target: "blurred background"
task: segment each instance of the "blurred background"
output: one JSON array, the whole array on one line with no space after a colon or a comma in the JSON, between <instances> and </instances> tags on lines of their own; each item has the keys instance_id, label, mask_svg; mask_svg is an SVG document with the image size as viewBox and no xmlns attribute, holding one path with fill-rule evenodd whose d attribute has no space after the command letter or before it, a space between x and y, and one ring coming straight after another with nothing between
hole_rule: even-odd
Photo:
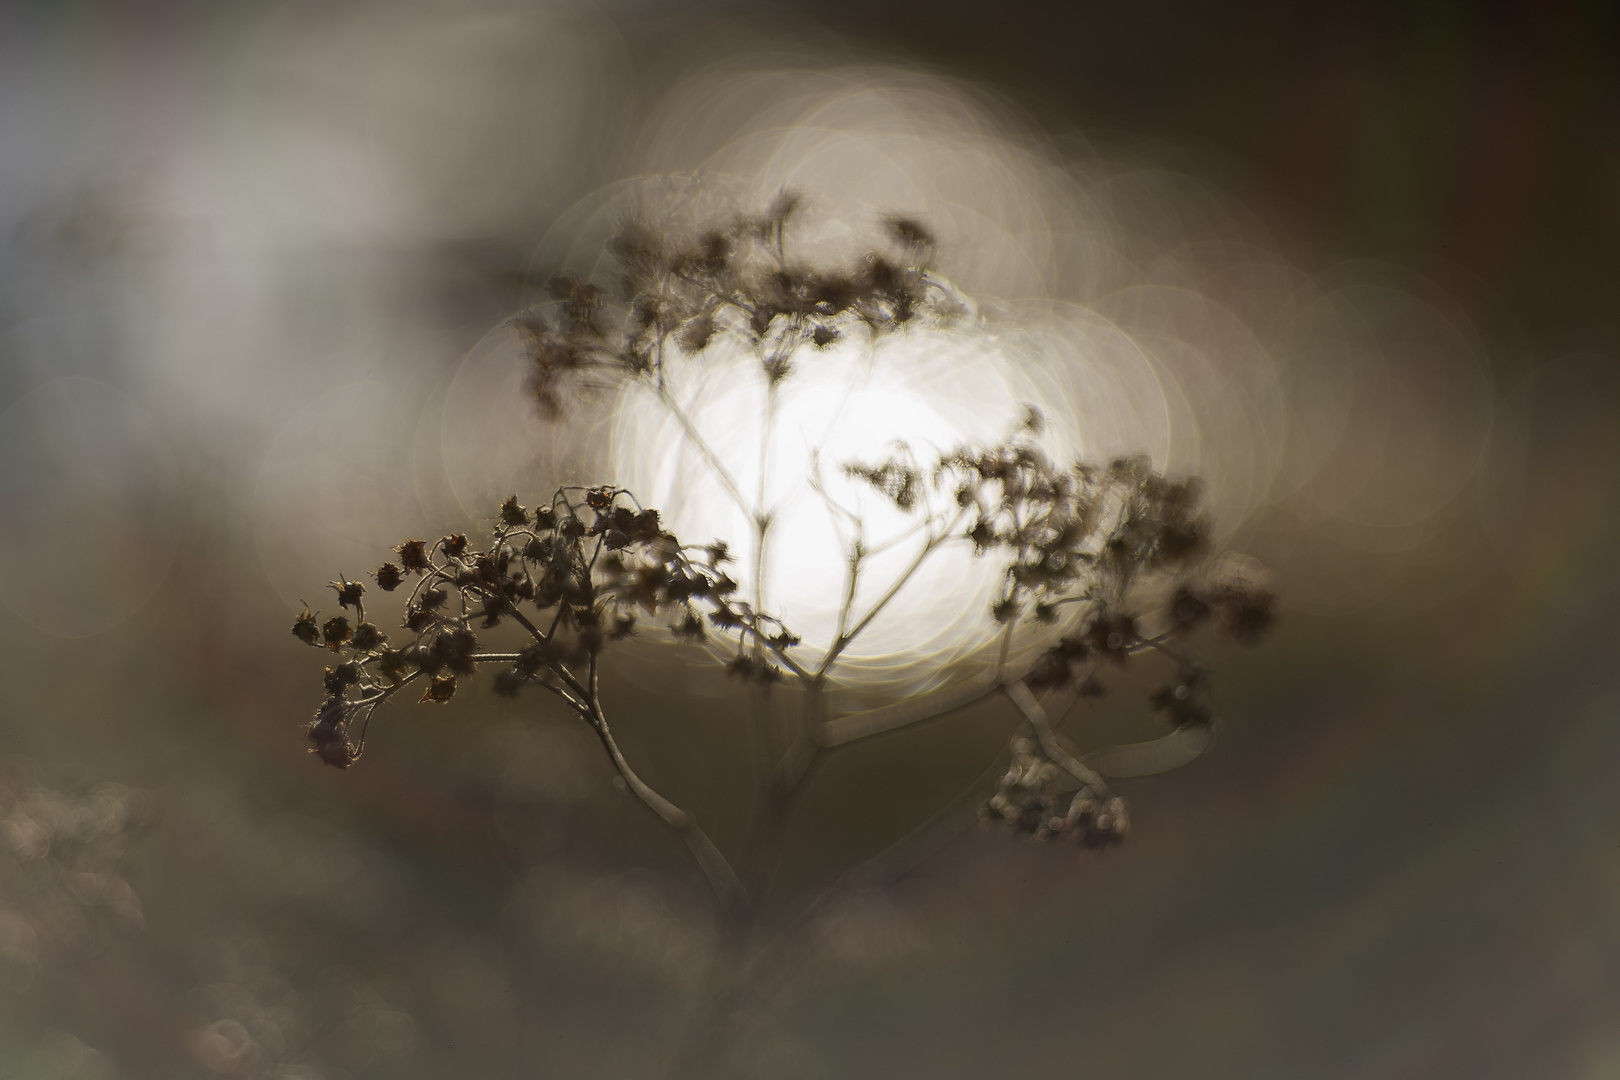
<instances>
[{"instance_id":1,"label":"blurred background","mask_svg":"<svg viewBox=\"0 0 1620 1080\"><path fill-rule=\"evenodd\" d=\"M978 302L1013 357L1065 374L1045 408L1106 409L1096 448L1140 446L1163 468L1206 476L1226 545L1267 562L1284 603L1276 634L1257 652L1214 647L1222 718L1212 750L1185 770L1123 784L1136 824L1128 844L1099 854L974 829L929 831L859 893L803 924L743 1053L753 1075L951 1078L1017 1072L1106 1077L1615 1077L1620 1065L1620 570L1620 19L1604 4L1039 4L703 3L0 3L0 728L0 1076L24 1078L653 1076L664 1068L715 945L711 906L677 845L619 791L591 739L536 702L465 701L380 715L364 763L346 774L316 765L298 729L318 701L318 662L286 630L301 601L331 608L324 581L370 570L399 539L476 526L512 488L533 496L590 465L609 428L546 431L507 395L515 360L492 330L589 249L595 228L648 174L702 174L746 200L793 183L854 230L889 208L924 215L941 233L943 270ZM817 776L769 903L780 918L950 804L1004 748L1013 717L985 707L848 749ZM722 848L743 842L751 796L744 699L701 659L667 648L634 652L612 674L622 740L649 780L709 823ZM1077 738L1094 745L1153 733L1123 690Z\"/></svg>"}]
</instances>

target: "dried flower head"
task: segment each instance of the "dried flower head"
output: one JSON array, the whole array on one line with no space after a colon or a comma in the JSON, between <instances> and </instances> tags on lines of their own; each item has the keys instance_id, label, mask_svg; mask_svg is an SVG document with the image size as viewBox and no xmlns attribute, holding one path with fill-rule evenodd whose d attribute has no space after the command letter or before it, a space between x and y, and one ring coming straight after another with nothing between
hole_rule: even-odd
<instances>
[{"instance_id":1,"label":"dried flower head","mask_svg":"<svg viewBox=\"0 0 1620 1080\"><path fill-rule=\"evenodd\" d=\"M352 633L348 619L342 616L336 616L326 621L321 628L321 635L323 643L329 648L335 651L350 639Z\"/></svg>"},{"instance_id":2,"label":"dried flower head","mask_svg":"<svg viewBox=\"0 0 1620 1080\"><path fill-rule=\"evenodd\" d=\"M373 575L379 591L402 594L397 647L366 614L361 584L342 577L331 583L344 613L322 622L306 605L292 627L295 637L338 654L322 673L323 702L305 731L321 761L346 769L361 756L372 715L406 686L421 682L420 702L445 705L484 669L498 697L538 693L589 726L627 789L681 836L722 903L745 912L744 882L689 814L643 783L616 744L599 686L611 669L602 656L650 624L723 656L726 673L744 683L763 717L778 683L802 688L806 718L771 773L767 812L784 814L816 756L831 747L937 714L924 707L829 719L824 693L845 650L933 552L955 543L996 562L1000 585L984 614L1002 640L989 689L1013 703L1022 717L1006 768L982 812L1034 837L1070 836L1089 848L1116 843L1129 831L1128 807L1060 731L1070 706L1104 692L1097 674L1152 656L1161 671L1145 705L1182 739L1213 722L1208 681L1190 640L1206 624L1244 642L1257 640L1274 621L1276 599L1257 566L1209 557L1213 533L1197 479L1166 477L1142 454L1100 462L1055 462L1041 444L1046 418L1029 406L998 442L924 453L898 443L882 460L839 462L842 472L913 523L924 545L912 567L875 589L858 513L837 557L849 572L837 635L812 661L799 636L768 610L762 571L773 507L751 504L712 453L700 453L753 525L754 535L686 542L669 531L659 513L614 484L558 487L526 508L515 492L493 509L485 530L401 543ZM667 388L671 359L699 366L719 355L751 357L773 409L776 385L826 358L819 349L853 350L914 327L959 324L972 309L934 269L939 238L914 216L890 215L866 253L844 264L815 263L795 243L805 202L785 190L759 212L731 214L686 230L627 219L609 242L602 275L560 274L549 281L550 302L516 316L511 323L523 345L529 393L541 415L555 420L582 406L592 392L639 380L666 401L686 439L707 449ZM731 571L727 540L746 544L759 558ZM787 831L779 820L757 831L768 840ZM773 853L755 851L750 866L769 866ZM858 599L879 596L863 613Z\"/></svg>"},{"instance_id":3,"label":"dried flower head","mask_svg":"<svg viewBox=\"0 0 1620 1080\"><path fill-rule=\"evenodd\" d=\"M330 582L328 586L336 591L339 604L341 608L359 608L364 590L363 586L360 582L348 580L340 577L337 581Z\"/></svg>"},{"instance_id":4,"label":"dried flower head","mask_svg":"<svg viewBox=\"0 0 1620 1080\"><path fill-rule=\"evenodd\" d=\"M307 645L317 645L320 641L320 632L317 621L317 616L311 612L306 603L292 627L292 634Z\"/></svg>"},{"instance_id":5,"label":"dried flower head","mask_svg":"<svg viewBox=\"0 0 1620 1080\"><path fill-rule=\"evenodd\" d=\"M423 573L429 569L429 563L426 548L426 541L410 539L403 542L394 549L400 557L400 565L405 572L412 573Z\"/></svg>"}]
</instances>

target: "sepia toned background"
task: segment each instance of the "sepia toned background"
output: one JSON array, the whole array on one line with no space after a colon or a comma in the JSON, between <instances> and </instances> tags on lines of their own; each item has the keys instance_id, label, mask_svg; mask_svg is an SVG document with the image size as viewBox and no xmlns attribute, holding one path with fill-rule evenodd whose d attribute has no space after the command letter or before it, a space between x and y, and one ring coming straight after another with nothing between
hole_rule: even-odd
<instances>
[{"instance_id":1,"label":"sepia toned background","mask_svg":"<svg viewBox=\"0 0 1620 1080\"><path fill-rule=\"evenodd\" d=\"M601 463L612 417L548 430L509 392L516 367L498 328L552 273L588 263L603 222L653 175L699 174L745 201L791 183L856 232L889 208L924 215L941 233L943 270L995 319L1016 362L1060 374L1044 407L1099 450L1148 449L1162 468L1206 476L1225 546L1264 560L1283 599L1277 632L1254 652L1213 645L1221 716L1213 749L1185 770L1122 783L1135 819L1129 843L1100 854L972 827L972 790L1015 726L1005 709L972 710L843 751L816 777L768 904L782 922L853 866L908 837L841 902L799 923L746 1050L748 1071L782 1077L1608 1077L1620 1074L1620 571L1620 21L1601 5L1128 4L614 3L0 4L0 810L0 1077L30 1078L661 1076L716 942L711 905L675 842L620 791L588 735L532 700L395 707L347 774L317 765L298 730L318 701L318 664L286 627L332 576L369 571L400 538L475 527L511 489L528 499ZM619 658L610 697L627 751L653 784L698 812L723 848L743 842L752 793L744 701L708 658L652 643ZM1078 738L1091 746L1154 733L1123 686Z\"/></svg>"}]
</instances>

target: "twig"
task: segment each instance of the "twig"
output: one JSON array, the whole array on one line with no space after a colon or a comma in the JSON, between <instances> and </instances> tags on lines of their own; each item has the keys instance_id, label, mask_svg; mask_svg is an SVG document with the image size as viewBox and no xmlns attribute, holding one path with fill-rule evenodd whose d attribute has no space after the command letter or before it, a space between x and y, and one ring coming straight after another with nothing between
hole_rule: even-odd
<instances>
[{"instance_id":1,"label":"twig","mask_svg":"<svg viewBox=\"0 0 1620 1080\"><path fill-rule=\"evenodd\" d=\"M660 399L681 427L684 435L705 460L744 514L749 516L750 508L738 485L719 457L703 438L701 434L664 384L660 383L656 389Z\"/></svg>"},{"instance_id":2,"label":"twig","mask_svg":"<svg viewBox=\"0 0 1620 1080\"><path fill-rule=\"evenodd\" d=\"M818 670L817 675L825 675L840 655L895 597L901 591L927 559L942 543L951 538L964 513L959 509L945 529L929 538L913 560L859 621L847 632L835 639Z\"/></svg>"}]
</instances>

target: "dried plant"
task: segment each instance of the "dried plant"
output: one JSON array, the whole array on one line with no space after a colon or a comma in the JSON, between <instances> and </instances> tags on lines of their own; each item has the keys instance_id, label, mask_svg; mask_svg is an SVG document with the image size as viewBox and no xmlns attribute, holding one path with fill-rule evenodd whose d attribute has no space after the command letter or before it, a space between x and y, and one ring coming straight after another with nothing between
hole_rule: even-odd
<instances>
[{"instance_id":1,"label":"dried plant","mask_svg":"<svg viewBox=\"0 0 1620 1080\"><path fill-rule=\"evenodd\" d=\"M556 278L553 308L519 316L536 407L552 418L579 406L583 393L637 379L650 387L752 527L752 580L733 580L725 542L687 543L620 486L560 487L532 511L513 496L497 508L488 536L406 540L373 574L379 590L407 592L400 627L387 632L367 618L364 584L342 578L332 582L340 612L324 620L306 608L292 628L301 641L332 653L322 702L306 732L321 760L344 769L359 759L373 713L408 687L423 703L445 703L483 665L502 696L540 690L591 728L628 789L683 840L745 943L798 796L819 760L836 748L999 695L1022 717L1006 769L981 813L1039 838L1070 836L1087 846L1117 843L1129 828L1128 810L1101 772L1057 730L1075 703L1102 694L1105 674L1148 652L1170 658L1174 671L1149 703L1173 734L1209 726L1208 675L1187 639L1208 622L1244 643L1259 639L1272 621L1274 599L1258 570L1211 556L1211 527L1195 480L1167 480L1139 456L1098 463L1055 463L1042 446L1043 417L1033 407L993 446L963 446L925 459L903 444L884 460L840 462L845 475L875 491L912 520L916 554L862 610L857 587L880 548L865 544L861 520L820 491L841 527L845 579L836 631L817 657L770 610L763 577L774 518L763 489L748 495L671 392L668 357L702 358L723 339L753 356L766 388L766 412L776 409L775 389L831 342L961 322L970 308L931 268L937 242L921 223L898 217L886 220L883 249L844 267L813 267L794 260L788 238L801 201L785 194L760 215L739 215L685 239L640 220L625 223L610 244L615 281ZM728 672L752 686L762 724L765 695L797 689L804 702L767 773L761 815L746 850L728 857L689 814L643 782L616 743L600 691L601 655L648 622L723 650ZM847 715L829 716L824 691L848 649L944 546L961 543L1004 567L999 593L984 618L999 626L999 660L984 677L909 701ZM521 628L524 644L515 651L488 651L480 636L505 622ZM738 960L708 1019L722 1014L751 964ZM1031 657L1029 639L1051 643Z\"/></svg>"}]
</instances>

